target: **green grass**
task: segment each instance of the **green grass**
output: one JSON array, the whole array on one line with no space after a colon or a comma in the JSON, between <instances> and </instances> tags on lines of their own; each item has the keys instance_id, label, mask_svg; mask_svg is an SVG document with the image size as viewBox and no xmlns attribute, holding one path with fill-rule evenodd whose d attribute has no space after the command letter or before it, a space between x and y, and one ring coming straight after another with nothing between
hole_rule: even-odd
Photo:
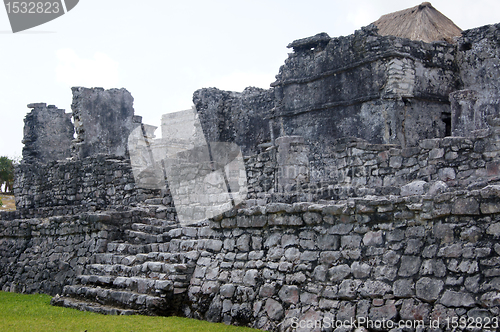
<instances>
[{"instance_id":1,"label":"green grass","mask_svg":"<svg viewBox=\"0 0 500 332\"><path fill-rule=\"evenodd\" d=\"M125 316L108 316L59 307L54 307L50 305L51 296L38 294L34 295L25 295L13 293L0 292L0 331L13 331L17 332L28 331L82 331L92 332L123 331L129 332L136 331L152 331L156 332L163 331L172 332L176 331L189 332L201 331L206 332L224 331L229 332L244 332L257 331L247 328L230 326L191 319L176 317Z\"/></svg>"}]
</instances>

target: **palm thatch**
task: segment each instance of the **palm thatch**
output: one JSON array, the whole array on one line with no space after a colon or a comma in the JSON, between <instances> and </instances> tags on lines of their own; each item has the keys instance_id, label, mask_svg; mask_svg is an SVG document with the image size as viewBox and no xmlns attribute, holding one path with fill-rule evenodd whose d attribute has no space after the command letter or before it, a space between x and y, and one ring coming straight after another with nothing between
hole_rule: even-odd
<instances>
[{"instance_id":1,"label":"palm thatch","mask_svg":"<svg viewBox=\"0 0 500 332\"><path fill-rule=\"evenodd\" d=\"M377 21L373 22L378 28L378 33L384 36L389 35L416 40L420 40L426 42L442 41L453 42L454 37L460 36L462 30L443 14L437 10L427 1L417 6L381 16Z\"/></svg>"}]
</instances>

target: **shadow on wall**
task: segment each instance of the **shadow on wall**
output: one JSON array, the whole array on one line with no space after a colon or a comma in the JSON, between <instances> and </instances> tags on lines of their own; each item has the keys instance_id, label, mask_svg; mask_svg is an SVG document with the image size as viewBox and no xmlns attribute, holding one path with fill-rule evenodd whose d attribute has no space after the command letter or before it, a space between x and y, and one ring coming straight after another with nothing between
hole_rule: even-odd
<instances>
[{"instance_id":1,"label":"shadow on wall","mask_svg":"<svg viewBox=\"0 0 500 332\"><path fill-rule=\"evenodd\" d=\"M180 223L186 225L217 216L243 202L246 198L248 192L245 165L240 147L234 143L220 142L207 142L203 134L200 123L195 109L162 115L162 139L155 139L154 133L157 127L142 124L134 129L128 137L128 147L134 176L137 187L148 189L166 189L167 185L172 195Z\"/></svg>"}]
</instances>

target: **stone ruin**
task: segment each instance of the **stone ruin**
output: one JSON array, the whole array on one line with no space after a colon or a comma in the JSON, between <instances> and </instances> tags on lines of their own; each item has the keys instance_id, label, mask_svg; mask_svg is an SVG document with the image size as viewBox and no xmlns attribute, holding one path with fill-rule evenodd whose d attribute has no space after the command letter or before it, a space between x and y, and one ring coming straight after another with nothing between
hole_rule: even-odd
<instances>
[{"instance_id":1,"label":"stone ruin","mask_svg":"<svg viewBox=\"0 0 500 332\"><path fill-rule=\"evenodd\" d=\"M424 42L378 34L376 26L368 26L347 37L331 38L325 33L291 42L292 52L269 90L249 88L240 93L205 88L194 93L195 110L164 115L161 140L154 137L155 127L144 124L134 113L132 95L124 89L73 88L72 120L64 111L42 103L28 105L31 110L25 118L23 160L16 170L15 191L17 211L0 213L0 288L5 291L53 294L53 304L107 314L177 315L269 330L353 331L357 324L369 330L398 331L398 322L405 322L408 331L452 331L454 322L480 322L484 330L497 330L500 311L500 99L497 82L500 77L500 24L465 31L453 42ZM217 173L224 178L227 192L234 172L246 198L208 216L196 212L213 197L208 193L191 198L185 184L175 187L173 176L191 181ZM225 142L241 149L244 169L227 167L230 158L219 164L210 151L211 142ZM180 206L200 218L181 223ZM167 168L160 154L176 157L179 167ZM188 123L194 134L183 138Z\"/></svg>"}]
</instances>

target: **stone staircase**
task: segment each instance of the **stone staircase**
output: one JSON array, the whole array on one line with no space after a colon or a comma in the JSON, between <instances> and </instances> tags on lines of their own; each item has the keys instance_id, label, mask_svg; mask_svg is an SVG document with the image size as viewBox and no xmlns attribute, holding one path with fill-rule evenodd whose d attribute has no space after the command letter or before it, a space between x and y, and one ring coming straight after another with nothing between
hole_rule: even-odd
<instances>
[{"instance_id":1,"label":"stone staircase","mask_svg":"<svg viewBox=\"0 0 500 332\"><path fill-rule=\"evenodd\" d=\"M199 255L197 249L197 239L190 240L188 245L181 246L178 238L182 235L182 231L178 223L161 219L151 218L141 218L141 222L131 224L129 228L123 231L121 239L108 243L105 252L95 254L87 265L82 275L77 276L75 284L65 286L62 295L55 296L52 300L53 305L61 306L105 314L126 315L136 314L155 315L177 315L181 313L184 304L187 300L187 289Z\"/></svg>"}]
</instances>

